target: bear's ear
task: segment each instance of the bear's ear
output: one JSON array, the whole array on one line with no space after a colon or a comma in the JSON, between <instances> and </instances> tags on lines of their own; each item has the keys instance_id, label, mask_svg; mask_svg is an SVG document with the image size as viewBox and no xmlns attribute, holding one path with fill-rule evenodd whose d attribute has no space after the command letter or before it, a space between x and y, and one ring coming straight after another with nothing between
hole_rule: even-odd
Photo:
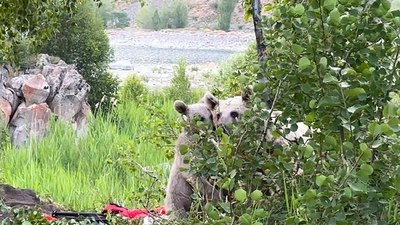
<instances>
[{"instance_id":1,"label":"bear's ear","mask_svg":"<svg viewBox=\"0 0 400 225\"><path fill-rule=\"evenodd\" d=\"M174 103L175 110L181 114L183 115L187 115L188 111L188 107L184 102L180 100L176 100Z\"/></svg>"},{"instance_id":2,"label":"bear's ear","mask_svg":"<svg viewBox=\"0 0 400 225\"><path fill-rule=\"evenodd\" d=\"M203 97L200 101L200 103L204 103L209 108L207 109L213 110L218 106L219 102L219 101L215 96L211 94L212 93L207 91Z\"/></svg>"},{"instance_id":3,"label":"bear's ear","mask_svg":"<svg viewBox=\"0 0 400 225\"><path fill-rule=\"evenodd\" d=\"M250 86L247 86L243 92L242 91L241 95L243 101L248 101L253 94L254 94L252 86L248 85Z\"/></svg>"}]
</instances>

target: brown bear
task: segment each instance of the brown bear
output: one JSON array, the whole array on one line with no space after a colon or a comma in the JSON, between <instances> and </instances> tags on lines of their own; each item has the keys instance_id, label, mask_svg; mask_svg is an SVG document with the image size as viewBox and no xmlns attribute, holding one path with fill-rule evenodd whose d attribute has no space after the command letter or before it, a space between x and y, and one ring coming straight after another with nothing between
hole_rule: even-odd
<instances>
[{"instance_id":1,"label":"brown bear","mask_svg":"<svg viewBox=\"0 0 400 225\"><path fill-rule=\"evenodd\" d=\"M184 130L179 136L175 148L175 158L171 168L166 191L166 195L164 203L166 211L171 213L172 218L178 217L185 218L190 210L192 201L191 196L194 192L194 188L198 189L206 199L215 199L222 200L226 197L220 192L204 178L194 176L189 170L189 165L183 162L186 155L182 155L180 151L180 146L185 145L190 148L191 142L191 132ZM201 102L188 105L181 101L175 101L174 105L176 111L180 113L185 121L188 122L197 116L200 120L213 126L214 126L214 120L212 112L214 110L218 103L210 93L206 93ZM185 154L190 154L190 150L189 152Z\"/></svg>"},{"instance_id":2,"label":"brown bear","mask_svg":"<svg viewBox=\"0 0 400 225\"><path fill-rule=\"evenodd\" d=\"M214 124L223 128L225 132L229 133L229 131L226 126L226 125L237 122L241 117L247 109L246 105L250 98L253 93L251 88L246 88L244 92L239 96L235 96L230 98L219 100L213 95L205 95L202 100L204 102L209 101L218 102L217 106L214 111ZM301 138L305 144L309 139L309 137L305 135L309 128L307 125L302 122L297 122L298 129L294 132L292 131L283 137L279 138L273 138L269 131L267 134L267 140L274 140L274 144L289 145L289 142L299 142ZM271 114L271 119L273 123L276 119L283 113L280 111L273 111ZM284 129L289 126L285 126L281 128ZM266 110L269 112L271 110Z\"/></svg>"}]
</instances>

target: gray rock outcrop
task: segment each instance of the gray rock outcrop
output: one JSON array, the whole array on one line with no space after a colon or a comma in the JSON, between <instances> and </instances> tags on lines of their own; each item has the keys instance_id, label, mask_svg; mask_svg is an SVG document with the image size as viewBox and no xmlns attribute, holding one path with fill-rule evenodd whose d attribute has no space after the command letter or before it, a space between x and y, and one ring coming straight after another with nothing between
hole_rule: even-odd
<instances>
[{"instance_id":1,"label":"gray rock outcrop","mask_svg":"<svg viewBox=\"0 0 400 225\"><path fill-rule=\"evenodd\" d=\"M87 98L90 88L84 79L75 69L73 65L67 65L64 61L60 60L55 64L51 62L51 58L48 55L42 54L38 56L35 67L16 77L9 79L7 76L7 71L0 69L1 76L0 91L0 121L9 127L11 140L13 145L18 146L24 145L31 138L42 138L49 130L49 124L51 115L68 122L72 124L77 131L81 131L85 129L87 125L87 117L91 113Z\"/></svg>"}]
</instances>

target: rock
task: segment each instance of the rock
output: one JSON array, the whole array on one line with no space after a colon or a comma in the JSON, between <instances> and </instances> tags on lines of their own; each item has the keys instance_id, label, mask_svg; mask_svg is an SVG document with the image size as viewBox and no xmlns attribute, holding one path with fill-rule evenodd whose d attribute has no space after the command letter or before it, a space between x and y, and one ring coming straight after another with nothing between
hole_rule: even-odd
<instances>
[{"instance_id":1,"label":"rock","mask_svg":"<svg viewBox=\"0 0 400 225\"><path fill-rule=\"evenodd\" d=\"M53 99L49 104L52 111L59 117L65 120L70 122L74 122L73 118L74 118L84 105L87 104L86 100L90 88L88 84L84 81L82 76L75 70L68 70L65 74L61 83Z\"/></svg>"},{"instance_id":2,"label":"rock","mask_svg":"<svg viewBox=\"0 0 400 225\"><path fill-rule=\"evenodd\" d=\"M40 74L34 76L31 76L29 79L25 80L23 84L21 89L24 97L26 106L32 105L33 104L37 104L44 103L48 97L50 92L50 90L49 86L44 77Z\"/></svg>"},{"instance_id":3,"label":"rock","mask_svg":"<svg viewBox=\"0 0 400 225\"><path fill-rule=\"evenodd\" d=\"M9 124L10 134L12 144L19 146L23 145L31 137L42 138L48 131L51 111L59 118L68 122L81 134L87 127L87 118L90 114L90 108L87 102L88 95L90 87L79 73L76 71L75 66L67 64L62 60L45 55L39 55L37 58L36 66L25 71L25 74L13 78L3 85L0 81L0 119Z\"/></svg>"},{"instance_id":4,"label":"rock","mask_svg":"<svg viewBox=\"0 0 400 225\"><path fill-rule=\"evenodd\" d=\"M79 100L77 96L73 95L67 95L57 94L54 98L52 102L50 103L50 107L53 113L55 114L66 121L72 121L72 119L79 111L82 106L82 102Z\"/></svg>"},{"instance_id":5,"label":"rock","mask_svg":"<svg viewBox=\"0 0 400 225\"><path fill-rule=\"evenodd\" d=\"M85 134L88 126L88 117L90 116L91 112L90 107L88 103L84 102L80 111L75 115L74 120L75 120L74 127L78 132L79 135Z\"/></svg>"},{"instance_id":6,"label":"rock","mask_svg":"<svg viewBox=\"0 0 400 225\"><path fill-rule=\"evenodd\" d=\"M0 97L0 123L3 123L1 124L0 125L1 128L3 125L7 125L9 123L12 111L12 108L10 104L7 100L2 97Z\"/></svg>"},{"instance_id":7,"label":"rock","mask_svg":"<svg viewBox=\"0 0 400 225\"><path fill-rule=\"evenodd\" d=\"M50 119L51 111L46 103L34 104L26 107L25 103L21 103L18 107L10 122L11 138L12 144L16 146L21 146L25 144L29 138L33 137L36 138L41 138L46 134L49 129L49 123Z\"/></svg>"},{"instance_id":8,"label":"rock","mask_svg":"<svg viewBox=\"0 0 400 225\"><path fill-rule=\"evenodd\" d=\"M24 82L30 78L30 76L28 75L20 75L20 76L12 78L8 83L7 85L14 90L18 97L23 97L23 94L21 89Z\"/></svg>"},{"instance_id":9,"label":"rock","mask_svg":"<svg viewBox=\"0 0 400 225\"><path fill-rule=\"evenodd\" d=\"M53 203L49 202L45 202L45 201L40 199L33 190L27 189L19 189L15 188L10 185L6 184L0 184L0 197L5 205L11 207L36 207L42 209L43 212L49 215L54 211L61 209ZM12 216L8 213L0 212L0 221L2 221L6 218Z\"/></svg>"},{"instance_id":10,"label":"rock","mask_svg":"<svg viewBox=\"0 0 400 225\"><path fill-rule=\"evenodd\" d=\"M7 69L3 66L1 66L0 69L0 85L4 85L6 82L7 84L7 82L9 78L9 73Z\"/></svg>"},{"instance_id":11,"label":"rock","mask_svg":"<svg viewBox=\"0 0 400 225\"><path fill-rule=\"evenodd\" d=\"M120 60L109 64L110 69L115 70L134 70L134 66L127 60Z\"/></svg>"}]
</instances>

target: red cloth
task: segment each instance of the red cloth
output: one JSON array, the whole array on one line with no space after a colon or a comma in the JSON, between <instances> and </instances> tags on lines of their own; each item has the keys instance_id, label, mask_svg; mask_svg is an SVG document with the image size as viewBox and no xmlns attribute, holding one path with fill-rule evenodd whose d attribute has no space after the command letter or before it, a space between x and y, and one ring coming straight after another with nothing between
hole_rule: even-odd
<instances>
[{"instance_id":1,"label":"red cloth","mask_svg":"<svg viewBox=\"0 0 400 225\"><path fill-rule=\"evenodd\" d=\"M48 221L52 221L56 220L56 218L46 214L44 214L44 218Z\"/></svg>"},{"instance_id":2,"label":"red cloth","mask_svg":"<svg viewBox=\"0 0 400 225\"><path fill-rule=\"evenodd\" d=\"M166 213L166 211L164 207L162 206L151 210L141 209L128 209L118 205L112 203L107 205L106 205L103 210L103 213L108 213L106 212L114 213L118 213L123 216L131 219L142 218L147 216L151 214L152 212L153 214L155 213L163 215L167 214Z\"/></svg>"}]
</instances>

